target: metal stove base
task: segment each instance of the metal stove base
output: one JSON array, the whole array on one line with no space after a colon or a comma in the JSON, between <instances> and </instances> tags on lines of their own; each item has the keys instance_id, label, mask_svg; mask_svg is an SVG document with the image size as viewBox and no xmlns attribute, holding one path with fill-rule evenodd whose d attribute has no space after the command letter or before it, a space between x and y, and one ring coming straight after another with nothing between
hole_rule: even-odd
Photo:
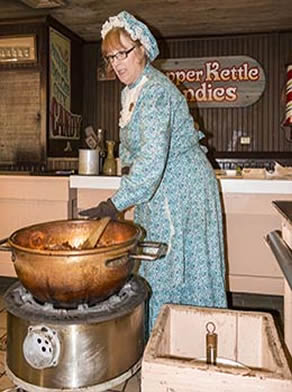
<instances>
[{"instance_id":1,"label":"metal stove base","mask_svg":"<svg viewBox=\"0 0 292 392\"><path fill-rule=\"evenodd\" d=\"M14 375L7 366L5 362L5 368L6 374L15 385L17 387L8 389L7 392L69 392L111 392L110 389L114 387L119 385L128 380L136 374L141 368L142 358L132 367L126 372L119 376L115 378L100 384L91 386L84 387L80 388L66 389L45 388L30 384L20 379Z\"/></svg>"}]
</instances>

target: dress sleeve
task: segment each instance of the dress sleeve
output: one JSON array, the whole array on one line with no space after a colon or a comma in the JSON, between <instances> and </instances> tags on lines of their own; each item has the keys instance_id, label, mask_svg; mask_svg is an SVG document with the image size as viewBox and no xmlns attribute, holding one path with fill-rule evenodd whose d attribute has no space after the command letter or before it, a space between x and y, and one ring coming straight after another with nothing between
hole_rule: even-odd
<instances>
[{"instance_id":1,"label":"dress sleeve","mask_svg":"<svg viewBox=\"0 0 292 392\"><path fill-rule=\"evenodd\" d=\"M130 153L126 147L121 143L120 142L119 149L119 156L121 160L122 166L130 166Z\"/></svg>"},{"instance_id":2,"label":"dress sleeve","mask_svg":"<svg viewBox=\"0 0 292 392\"><path fill-rule=\"evenodd\" d=\"M170 109L170 99L169 94L163 87L151 86L143 98L140 110L139 119L139 124L135 132L140 132L140 146L135 160L131 168L130 174L121 178L120 188L112 198L112 200L118 210L123 210L131 206L140 204L149 201L153 196L162 178L166 163L170 141L170 120L171 116Z\"/></svg>"}]
</instances>

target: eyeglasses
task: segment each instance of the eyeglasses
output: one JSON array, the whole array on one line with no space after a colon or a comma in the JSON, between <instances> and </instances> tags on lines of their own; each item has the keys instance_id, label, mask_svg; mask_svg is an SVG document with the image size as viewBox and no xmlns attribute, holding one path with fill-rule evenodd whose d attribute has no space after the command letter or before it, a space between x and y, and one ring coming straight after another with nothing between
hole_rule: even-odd
<instances>
[{"instance_id":1,"label":"eyeglasses","mask_svg":"<svg viewBox=\"0 0 292 392\"><path fill-rule=\"evenodd\" d=\"M125 60L128 56L136 47L136 45L131 48L127 50L123 51L120 51L113 55L105 56L104 59L106 63L111 63L111 65L114 61L115 60Z\"/></svg>"}]
</instances>

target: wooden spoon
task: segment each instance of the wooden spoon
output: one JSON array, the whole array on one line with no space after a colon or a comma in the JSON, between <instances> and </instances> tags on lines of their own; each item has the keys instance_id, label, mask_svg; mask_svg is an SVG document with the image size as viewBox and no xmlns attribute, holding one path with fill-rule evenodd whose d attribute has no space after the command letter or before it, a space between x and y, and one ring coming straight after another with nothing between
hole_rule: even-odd
<instances>
[{"instance_id":1,"label":"wooden spoon","mask_svg":"<svg viewBox=\"0 0 292 392\"><path fill-rule=\"evenodd\" d=\"M109 217L104 217L96 221L96 226L82 246L82 249L90 249L95 248L97 244L105 229L111 220L111 218Z\"/></svg>"}]
</instances>

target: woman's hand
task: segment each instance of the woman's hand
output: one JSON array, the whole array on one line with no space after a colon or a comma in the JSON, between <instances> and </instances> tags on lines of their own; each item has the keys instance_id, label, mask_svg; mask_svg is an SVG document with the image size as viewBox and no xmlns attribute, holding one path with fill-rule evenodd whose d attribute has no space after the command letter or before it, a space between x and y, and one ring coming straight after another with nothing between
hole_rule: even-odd
<instances>
[{"instance_id":1,"label":"woman's hand","mask_svg":"<svg viewBox=\"0 0 292 392\"><path fill-rule=\"evenodd\" d=\"M112 218L114 220L118 219L118 216L119 212L114 205L111 200L111 199L106 200L108 201L103 201L96 206L85 210L80 211L79 214L82 217L87 217L90 219L96 219L108 216Z\"/></svg>"},{"instance_id":2,"label":"woman's hand","mask_svg":"<svg viewBox=\"0 0 292 392\"><path fill-rule=\"evenodd\" d=\"M128 175L130 171L130 167L128 166L126 166L121 169L121 174L124 175Z\"/></svg>"}]
</instances>

